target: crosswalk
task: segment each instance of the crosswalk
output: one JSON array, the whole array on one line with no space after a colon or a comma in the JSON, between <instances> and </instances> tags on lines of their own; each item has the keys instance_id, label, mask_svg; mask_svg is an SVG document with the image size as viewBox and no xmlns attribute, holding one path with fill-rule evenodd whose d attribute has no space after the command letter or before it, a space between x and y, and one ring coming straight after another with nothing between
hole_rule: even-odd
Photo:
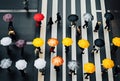
<instances>
[{"instance_id":1,"label":"crosswalk","mask_svg":"<svg viewBox=\"0 0 120 81\"><path fill-rule=\"evenodd\" d=\"M46 73L45 75L41 75L41 74L38 70L38 81L114 81L112 69L110 69L109 68L107 76L106 74L104 78L101 74L102 68L101 63L104 58L111 58L110 47L109 33L108 31L104 29L105 23L104 13L106 12L105 5L105 0L62 0L41 0L41 9L39 10L38 11L42 11L40 13L44 14L45 17L42 23L40 30L40 35L38 36L43 39L45 43L41 48L43 54L40 54L40 58L46 59L47 63L45 74ZM85 54L80 55L81 50L79 48L77 44L78 40L80 37L77 37L76 28L81 25L82 27L84 23L83 14L85 13L87 12L91 13L94 17L94 19L90 24L88 29L86 28L84 29L81 27L81 38L86 39L89 41L90 41L90 46L89 48L84 50L84 52ZM86 79L85 80L83 67L86 62L92 62L95 64L96 68L96 69L95 73L90 76L89 79ZM98 54L91 55L90 52L91 49L94 44L94 40L96 39L99 38L104 39L105 43L105 47L102 48L98 53ZM76 60L80 63L80 67L77 71L77 75L68 76L68 71L67 63L71 60ZM57 55L62 56L63 60L64 58L64 62L63 64L60 68L60 71L58 72L55 71L54 67L51 62L52 57L56 56ZM47 44L47 40L50 38L56 38L60 41L59 42L58 46L55 47L55 53L49 53L49 48L50 48ZM70 37L73 39L73 43L71 47L70 48L69 54L66 54L64 45L62 45L62 39L66 37ZM56 19L56 13L59 12L62 17L62 21L60 24L56 23L55 22L52 26L51 32L49 26L47 26L47 23L49 19L49 17L52 17L52 20L55 21ZM70 23L67 18L70 14L75 14L79 16L79 19L76 26L69 27ZM0 10L0 13L9 12L18 13L22 13L27 12L24 10ZM102 23L102 25L99 32L93 32L95 26L97 21L101 21ZM96 2L99 1L101 10L97 10L96 7ZM29 12L37 12L37 11L37 9L30 9ZM28 40L27 45L31 45L32 43L33 42L29 41ZM89 7L90 5L90 9L86 9Z\"/></svg>"}]
</instances>

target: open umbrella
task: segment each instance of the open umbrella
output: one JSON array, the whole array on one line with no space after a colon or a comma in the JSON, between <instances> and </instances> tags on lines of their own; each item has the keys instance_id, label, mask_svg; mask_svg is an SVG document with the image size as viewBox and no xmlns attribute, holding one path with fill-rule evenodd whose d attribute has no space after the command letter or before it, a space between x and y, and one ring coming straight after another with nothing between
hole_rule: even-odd
<instances>
[{"instance_id":1,"label":"open umbrella","mask_svg":"<svg viewBox=\"0 0 120 81\"><path fill-rule=\"evenodd\" d=\"M33 39L32 43L35 47L39 47L43 45L44 43L43 39L39 38L34 38L36 39Z\"/></svg>"},{"instance_id":2,"label":"open umbrella","mask_svg":"<svg viewBox=\"0 0 120 81\"><path fill-rule=\"evenodd\" d=\"M62 42L64 46L71 46L73 42L73 40L71 38L67 37L63 39Z\"/></svg>"},{"instance_id":3,"label":"open umbrella","mask_svg":"<svg viewBox=\"0 0 120 81\"><path fill-rule=\"evenodd\" d=\"M46 61L43 59L39 58L34 61L34 65L37 69L41 69L45 68L46 64Z\"/></svg>"},{"instance_id":4,"label":"open umbrella","mask_svg":"<svg viewBox=\"0 0 120 81\"><path fill-rule=\"evenodd\" d=\"M89 62L90 63L85 63L84 66L84 71L87 73L91 73L95 72L95 65L94 64Z\"/></svg>"},{"instance_id":5,"label":"open umbrella","mask_svg":"<svg viewBox=\"0 0 120 81\"><path fill-rule=\"evenodd\" d=\"M44 19L44 15L40 13L36 13L33 18L34 18L35 21L39 22Z\"/></svg>"},{"instance_id":6,"label":"open umbrella","mask_svg":"<svg viewBox=\"0 0 120 81\"><path fill-rule=\"evenodd\" d=\"M96 39L94 42L95 45L99 47L101 47L105 45L104 40L100 39Z\"/></svg>"},{"instance_id":7,"label":"open umbrella","mask_svg":"<svg viewBox=\"0 0 120 81\"><path fill-rule=\"evenodd\" d=\"M54 47L58 45L59 41L55 38L50 38L50 40L49 38L47 42L49 46Z\"/></svg>"},{"instance_id":8,"label":"open umbrella","mask_svg":"<svg viewBox=\"0 0 120 81\"><path fill-rule=\"evenodd\" d=\"M1 44L1 45L5 46L9 46L12 42L12 39L9 37L3 37L0 42Z\"/></svg>"},{"instance_id":9,"label":"open umbrella","mask_svg":"<svg viewBox=\"0 0 120 81\"><path fill-rule=\"evenodd\" d=\"M120 47L120 37L114 37L112 40L112 42L115 46Z\"/></svg>"},{"instance_id":10,"label":"open umbrella","mask_svg":"<svg viewBox=\"0 0 120 81\"><path fill-rule=\"evenodd\" d=\"M24 60L19 60L15 63L15 67L19 70L24 70L27 66L27 62Z\"/></svg>"},{"instance_id":11,"label":"open umbrella","mask_svg":"<svg viewBox=\"0 0 120 81\"><path fill-rule=\"evenodd\" d=\"M10 67L12 65L12 61L9 59L5 59L7 58L3 59L2 58L0 65L0 67L5 69Z\"/></svg>"},{"instance_id":12,"label":"open umbrella","mask_svg":"<svg viewBox=\"0 0 120 81\"><path fill-rule=\"evenodd\" d=\"M79 68L78 63L76 60L71 60L73 61L69 61L68 64L68 68L71 70L77 70Z\"/></svg>"},{"instance_id":13,"label":"open umbrella","mask_svg":"<svg viewBox=\"0 0 120 81\"><path fill-rule=\"evenodd\" d=\"M89 41L84 39L80 39L78 42L79 47L84 48L82 49L87 48L90 46L90 45Z\"/></svg>"},{"instance_id":14,"label":"open umbrella","mask_svg":"<svg viewBox=\"0 0 120 81\"><path fill-rule=\"evenodd\" d=\"M85 21L89 21L88 22L93 20L93 15L89 13L85 13L84 15L83 13L83 17Z\"/></svg>"},{"instance_id":15,"label":"open umbrella","mask_svg":"<svg viewBox=\"0 0 120 81\"><path fill-rule=\"evenodd\" d=\"M72 14L68 16L68 20L72 22L74 22L78 20L79 19L77 15L73 14Z\"/></svg>"},{"instance_id":16,"label":"open umbrella","mask_svg":"<svg viewBox=\"0 0 120 81\"><path fill-rule=\"evenodd\" d=\"M62 65L64 61L62 57L58 56L56 56L52 58L52 64L55 66L61 66Z\"/></svg>"},{"instance_id":17,"label":"open umbrella","mask_svg":"<svg viewBox=\"0 0 120 81\"><path fill-rule=\"evenodd\" d=\"M15 42L15 45L20 48L24 47L24 46L26 43L26 41L21 39L19 39L19 40Z\"/></svg>"},{"instance_id":18,"label":"open umbrella","mask_svg":"<svg viewBox=\"0 0 120 81\"><path fill-rule=\"evenodd\" d=\"M105 18L109 20L113 20L114 18L113 14L110 12L106 12L104 16Z\"/></svg>"},{"instance_id":19,"label":"open umbrella","mask_svg":"<svg viewBox=\"0 0 120 81\"><path fill-rule=\"evenodd\" d=\"M5 22L9 22L13 20L13 15L8 13L9 14L5 14L3 17L3 19Z\"/></svg>"},{"instance_id":20,"label":"open umbrella","mask_svg":"<svg viewBox=\"0 0 120 81\"><path fill-rule=\"evenodd\" d=\"M107 58L103 60L102 59L102 64L105 69L108 69L114 67L114 63L113 60L112 60L108 58Z\"/></svg>"}]
</instances>

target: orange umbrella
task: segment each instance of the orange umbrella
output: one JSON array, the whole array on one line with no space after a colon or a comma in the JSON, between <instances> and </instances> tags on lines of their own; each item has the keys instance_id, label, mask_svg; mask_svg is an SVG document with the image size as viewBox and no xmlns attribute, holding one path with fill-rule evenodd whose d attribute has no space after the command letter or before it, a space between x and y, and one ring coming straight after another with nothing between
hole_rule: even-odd
<instances>
[{"instance_id":1,"label":"orange umbrella","mask_svg":"<svg viewBox=\"0 0 120 81\"><path fill-rule=\"evenodd\" d=\"M55 66L61 66L62 65L64 61L62 57L58 56L56 56L52 58L52 64Z\"/></svg>"},{"instance_id":2,"label":"orange umbrella","mask_svg":"<svg viewBox=\"0 0 120 81\"><path fill-rule=\"evenodd\" d=\"M112 39L112 43L116 46L120 47L120 37L115 37Z\"/></svg>"},{"instance_id":3,"label":"orange umbrella","mask_svg":"<svg viewBox=\"0 0 120 81\"><path fill-rule=\"evenodd\" d=\"M71 38L67 37L62 40L63 45L67 46L71 46L73 42L73 40Z\"/></svg>"},{"instance_id":4,"label":"orange umbrella","mask_svg":"<svg viewBox=\"0 0 120 81\"><path fill-rule=\"evenodd\" d=\"M103 60L102 63L103 67L106 69L108 69L114 67L114 63L113 60L112 60L108 58L107 58Z\"/></svg>"},{"instance_id":5,"label":"orange umbrella","mask_svg":"<svg viewBox=\"0 0 120 81\"><path fill-rule=\"evenodd\" d=\"M90 45L89 41L84 39L80 39L78 42L79 47L84 48L88 48Z\"/></svg>"},{"instance_id":6,"label":"orange umbrella","mask_svg":"<svg viewBox=\"0 0 120 81\"><path fill-rule=\"evenodd\" d=\"M32 42L32 43L35 47L39 47L43 45L44 43L43 39L39 38L35 38Z\"/></svg>"},{"instance_id":7,"label":"orange umbrella","mask_svg":"<svg viewBox=\"0 0 120 81\"><path fill-rule=\"evenodd\" d=\"M50 40L49 38L47 42L49 46L53 47L57 46L59 42L58 41L56 38L50 38Z\"/></svg>"},{"instance_id":8,"label":"orange umbrella","mask_svg":"<svg viewBox=\"0 0 120 81\"><path fill-rule=\"evenodd\" d=\"M95 65L94 64L89 62L89 63L84 64L84 71L87 73L91 73L95 72Z\"/></svg>"}]
</instances>

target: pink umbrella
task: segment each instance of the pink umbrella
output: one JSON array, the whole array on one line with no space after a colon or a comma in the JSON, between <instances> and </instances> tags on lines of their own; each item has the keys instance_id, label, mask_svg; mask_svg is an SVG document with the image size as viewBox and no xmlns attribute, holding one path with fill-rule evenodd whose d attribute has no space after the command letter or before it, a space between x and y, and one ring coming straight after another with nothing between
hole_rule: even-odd
<instances>
[{"instance_id":1,"label":"pink umbrella","mask_svg":"<svg viewBox=\"0 0 120 81\"><path fill-rule=\"evenodd\" d=\"M15 43L16 46L20 48L24 47L24 46L26 43L26 41L21 39L19 40Z\"/></svg>"},{"instance_id":2,"label":"pink umbrella","mask_svg":"<svg viewBox=\"0 0 120 81\"><path fill-rule=\"evenodd\" d=\"M5 22L9 22L13 20L13 15L8 13L9 14L5 14L3 17L3 19Z\"/></svg>"}]
</instances>

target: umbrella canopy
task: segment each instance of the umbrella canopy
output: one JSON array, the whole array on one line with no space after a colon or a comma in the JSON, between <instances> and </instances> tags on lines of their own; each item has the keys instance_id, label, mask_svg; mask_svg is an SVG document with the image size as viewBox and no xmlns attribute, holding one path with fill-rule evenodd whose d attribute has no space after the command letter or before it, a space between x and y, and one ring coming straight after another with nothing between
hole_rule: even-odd
<instances>
[{"instance_id":1,"label":"umbrella canopy","mask_svg":"<svg viewBox=\"0 0 120 81\"><path fill-rule=\"evenodd\" d=\"M103 60L102 59L102 64L105 69L108 69L114 67L114 63L113 60L112 60L108 58L107 58Z\"/></svg>"},{"instance_id":2,"label":"umbrella canopy","mask_svg":"<svg viewBox=\"0 0 120 81\"><path fill-rule=\"evenodd\" d=\"M35 21L39 22L44 19L44 15L40 13L36 13L33 18L34 18Z\"/></svg>"},{"instance_id":3,"label":"umbrella canopy","mask_svg":"<svg viewBox=\"0 0 120 81\"><path fill-rule=\"evenodd\" d=\"M64 61L62 57L58 56L56 56L52 58L52 64L55 66L61 66L62 65Z\"/></svg>"},{"instance_id":4,"label":"umbrella canopy","mask_svg":"<svg viewBox=\"0 0 120 81\"><path fill-rule=\"evenodd\" d=\"M0 67L5 69L10 67L12 65L12 61L9 59L5 59L7 58L1 60L1 62Z\"/></svg>"},{"instance_id":5,"label":"umbrella canopy","mask_svg":"<svg viewBox=\"0 0 120 81\"><path fill-rule=\"evenodd\" d=\"M9 14L5 14L3 17L3 19L5 22L9 22L13 20L13 15L8 13Z\"/></svg>"},{"instance_id":6,"label":"umbrella canopy","mask_svg":"<svg viewBox=\"0 0 120 81\"><path fill-rule=\"evenodd\" d=\"M120 47L120 37L114 37L112 40L112 42L115 46Z\"/></svg>"},{"instance_id":7,"label":"umbrella canopy","mask_svg":"<svg viewBox=\"0 0 120 81\"><path fill-rule=\"evenodd\" d=\"M20 48L24 47L24 46L26 43L26 41L21 39L17 41L16 40L15 45Z\"/></svg>"},{"instance_id":8,"label":"umbrella canopy","mask_svg":"<svg viewBox=\"0 0 120 81\"><path fill-rule=\"evenodd\" d=\"M47 42L49 46L54 47L58 45L59 41L55 38L50 38L50 40L49 38Z\"/></svg>"},{"instance_id":9,"label":"umbrella canopy","mask_svg":"<svg viewBox=\"0 0 120 81\"><path fill-rule=\"evenodd\" d=\"M89 62L89 63L84 64L84 71L87 73L91 73L95 72L95 65L94 64Z\"/></svg>"},{"instance_id":10,"label":"umbrella canopy","mask_svg":"<svg viewBox=\"0 0 120 81\"><path fill-rule=\"evenodd\" d=\"M83 17L85 21L89 21L88 22L93 20L93 15L89 13L85 13L84 15L83 13Z\"/></svg>"},{"instance_id":11,"label":"umbrella canopy","mask_svg":"<svg viewBox=\"0 0 120 81\"><path fill-rule=\"evenodd\" d=\"M71 46L73 42L73 40L71 38L67 37L63 39L62 42L64 46Z\"/></svg>"},{"instance_id":12,"label":"umbrella canopy","mask_svg":"<svg viewBox=\"0 0 120 81\"><path fill-rule=\"evenodd\" d=\"M78 20L79 19L77 15L73 14L72 14L68 16L68 20L72 22L74 22Z\"/></svg>"},{"instance_id":13,"label":"umbrella canopy","mask_svg":"<svg viewBox=\"0 0 120 81\"><path fill-rule=\"evenodd\" d=\"M46 64L46 61L43 59L39 58L34 61L34 65L37 69L41 69L45 68Z\"/></svg>"},{"instance_id":14,"label":"umbrella canopy","mask_svg":"<svg viewBox=\"0 0 120 81\"><path fill-rule=\"evenodd\" d=\"M104 40L100 39L96 39L94 42L95 45L99 47L101 47L105 45Z\"/></svg>"},{"instance_id":15,"label":"umbrella canopy","mask_svg":"<svg viewBox=\"0 0 120 81\"><path fill-rule=\"evenodd\" d=\"M76 60L71 60L73 61L69 61L68 64L68 68L71 70L77 70L79 68L78 63Z\"/></svg>"},{"instance_id":16,"label":"umbrella canopy","mask_svg":"<svg viewBox=\"0 0 120 81\"><path fill-rule=\"evenodd\" d=\"M3 37L0 42L2 44L0 45L6 46L10 45L12 43L12 39L9 37Z\"/></svg>"},{"instance_id":17,"label":"umbrella canopy","mask_svg":"<svg viewBox=\"0 0 120 81\"><path fill-rule=\"evenodd\" d=\"M32 43L35 47L39 47L43 45L44 43L43 39L39 38L34 38L36 39L33 39Z\"/></svg>"},{"instance_id":18,"label":"umbrella canopy","mask_svg":"<svg viewBox=\"0 0 120 81\"><path fill-rule=\"evenodd\" d=\"M15 67L19 70L24 70L27 66L27 62L24 60L19 60L15 63Z\"/></svg>"},{"instance_id":19,"label":"umbrella canopy","mask_svg":"<svg viewBox=\"0 0 120 81\"><path fill-rule=\"evenodd\" d=\"M113 20L114 18L113 14L109 12L106 12L104 16L105 18L109 20Z\"/></svg>"},{"instance_id":20,"label":"umbrella canopy","mask_svg":"<svg viewBox=\"0 0 120 81\"><path fill-rule=\"evenodd\" d=\"M88 41L84 39L80 39L78 42L79 47L84 48L88 48L90 45L89 41Z\"/></svg>"}]
</instances>

